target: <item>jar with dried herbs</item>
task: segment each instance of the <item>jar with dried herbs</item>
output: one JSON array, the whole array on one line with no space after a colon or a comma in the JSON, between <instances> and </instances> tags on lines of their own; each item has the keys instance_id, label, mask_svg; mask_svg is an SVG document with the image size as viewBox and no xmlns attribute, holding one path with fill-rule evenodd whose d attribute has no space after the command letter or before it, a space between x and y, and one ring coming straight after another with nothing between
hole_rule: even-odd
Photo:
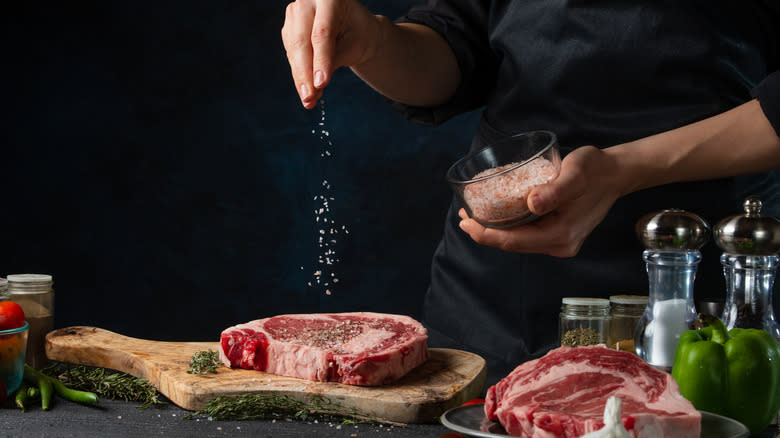
<instances>
[{"instance_id":1,"label":"jar with dried herbs","mask_svg":"<svg viewBox=\"0 0 780 438\"><path fill-rule=\"evenodd\" d=\"M561 345L573 347L590 345L607 344L610 331L611 316L609 300L600 298L566 297L562 301L559 325L559 330Z\"/></svg>"}]
</instances>

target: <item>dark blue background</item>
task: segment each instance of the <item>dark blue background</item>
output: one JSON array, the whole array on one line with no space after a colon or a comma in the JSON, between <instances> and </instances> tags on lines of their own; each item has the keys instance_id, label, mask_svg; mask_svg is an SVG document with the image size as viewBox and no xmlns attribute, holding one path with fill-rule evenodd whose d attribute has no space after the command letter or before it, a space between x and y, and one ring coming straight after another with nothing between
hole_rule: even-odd
<instances>
[{"instance_id":1,"label":"dark blue background","mask_svg":"<svg viewBox=\"0 0 780 438\"><path fill-rule=\"evenodd\" d=\"M291 312L370 310L420 315L422 297L428 284L430 258L439 237L450 194L443 178L446 167L467 149L478 115L467 114L436 128L415 126L391 111L384 101L346 69L338 70L321 107L306 112L294 91L280 35L286 0L232 1L228 2L171 0L163 2L116 1L63 3L56 6L27 2L5 11L2 20L2 128L0 243L0 275L25 272L52 273L56 284L56 326L94 325L132 336L164 340L215 340L226 326L273 314ZM315 222L318 194L332 196L327 217L350 232L336 235L337 264L327 267L340 282L309 286L323 250L316 244L322 224ZM367 1L370 10L396 18L415 0ZM320 157L327 148L333 156Z\"/></svg>"}]
</instances>

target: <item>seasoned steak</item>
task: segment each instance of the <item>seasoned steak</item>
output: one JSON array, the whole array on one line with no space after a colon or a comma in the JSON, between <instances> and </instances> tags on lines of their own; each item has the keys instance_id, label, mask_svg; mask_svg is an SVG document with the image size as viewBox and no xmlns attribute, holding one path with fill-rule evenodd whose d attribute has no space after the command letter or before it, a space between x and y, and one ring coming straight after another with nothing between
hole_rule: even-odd
<instances>
[{"instance_id":1,"label":"seasoned steak","mask_svg":"<svg viewBox=\"0 0 780 438\"><path fill-rule=\"evenodd\" d=\"M419 322L407 316L364 312L329 314L298 314L282 315L253 321L228 328L221 333L220 356L223 363L229 367L259 370L274 374L316 381L330 381L353 385L372 386L386 384L397 380L428 359L427 340L427 331Z\"/></svg>"},{"instance_id":2,"label":"seasoned steak","mask_svg":"<svg viewBox=\"0 0 780 438\"><path fill-rule=\"evenodd\" d=\"M679 387L670 374L658 370L648 365L633 353L608 349L602 345L584 347L559 347L540 358L521 364L506 377L488 389L485 405L485 412L489 420L498 420L509 434L514 436L555 438L575 438L604 427L603 414L606 401L614 395L622 400L622 422L627 431L637 438L700 438L701 414L680 394Z\"/></svg>"}]
</instances>

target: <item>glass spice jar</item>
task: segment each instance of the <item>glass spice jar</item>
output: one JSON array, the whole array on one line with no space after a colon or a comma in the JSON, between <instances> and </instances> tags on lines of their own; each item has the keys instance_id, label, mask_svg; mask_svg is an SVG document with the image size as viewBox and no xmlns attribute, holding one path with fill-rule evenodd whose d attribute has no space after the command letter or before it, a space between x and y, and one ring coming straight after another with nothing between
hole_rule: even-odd
<instances>
[{"instance_id":1,"label":"glass spice jar","mask_svg":"<svg viewBox=\"0 0 780 438\"><path fill-rule=\"evenodd\" d=\"M614 349L636 353L634 342L635 331L640 320L648 304L648 296L632 295L615 295L610 297L610 311L612 318L609 345Z\"/></svg>"},{"instance_id":2,"label":"glass spice jar","mask_svg":"<svg viewBox=\"0 0 780 438\"><path fill-rule=\"evenodd\" d=\"M601 298L565 297L562 302L559 324L559 330L561 345L571 347L602 344L607 344L610 333L610 324L611 320L609 300Z\"/></svg>"},{"instance_id":3,"label":"glass spice jar","mask_svg":"<svg viewBox=\"0 0 780 438\"><path fill-rule=\"evenodd\" d=\"M8 283L7 279L0 278L0 301L5 301L9 299L8 292Z\"/></svg>"},{"instance_id":4,"label":"glass spice jar","mask_svg":"<svg viewBox=\"0 0 780 438\"><path fill-rule=\"evenodd\" d=\"M30 325L26 358L26 363L34 368L39 369L44 367L49 363L45 353L45 337L53 328L54 302L53 280L51 275L45 274L13 274L8 276L8 292L11 300L18 303L24 311L26 320Z\"/></svg>"}]
</instances>

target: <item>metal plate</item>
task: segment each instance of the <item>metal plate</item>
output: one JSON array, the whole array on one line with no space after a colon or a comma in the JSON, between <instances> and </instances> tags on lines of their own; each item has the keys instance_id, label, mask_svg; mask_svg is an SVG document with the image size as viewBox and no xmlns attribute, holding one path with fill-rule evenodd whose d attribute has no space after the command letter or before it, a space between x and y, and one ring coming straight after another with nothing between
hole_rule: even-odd
<instances>
[{"instance_id":1,"label":"metal plate","mask_svg":"<svg viewBox=\"0 0 780 438\"><path fill-rule=\"evenodd\" d=\"M504 438L508 436L501 425L497 422L488 420L484 413L484 404L472 404L451 409L445 412L441 417L441 421L444 426L452 430L473 437L496 438ZM732 419L707 412L702 411L701 438L749 438L749 431L744 425Z\"/></svg>"}]
</instances>

